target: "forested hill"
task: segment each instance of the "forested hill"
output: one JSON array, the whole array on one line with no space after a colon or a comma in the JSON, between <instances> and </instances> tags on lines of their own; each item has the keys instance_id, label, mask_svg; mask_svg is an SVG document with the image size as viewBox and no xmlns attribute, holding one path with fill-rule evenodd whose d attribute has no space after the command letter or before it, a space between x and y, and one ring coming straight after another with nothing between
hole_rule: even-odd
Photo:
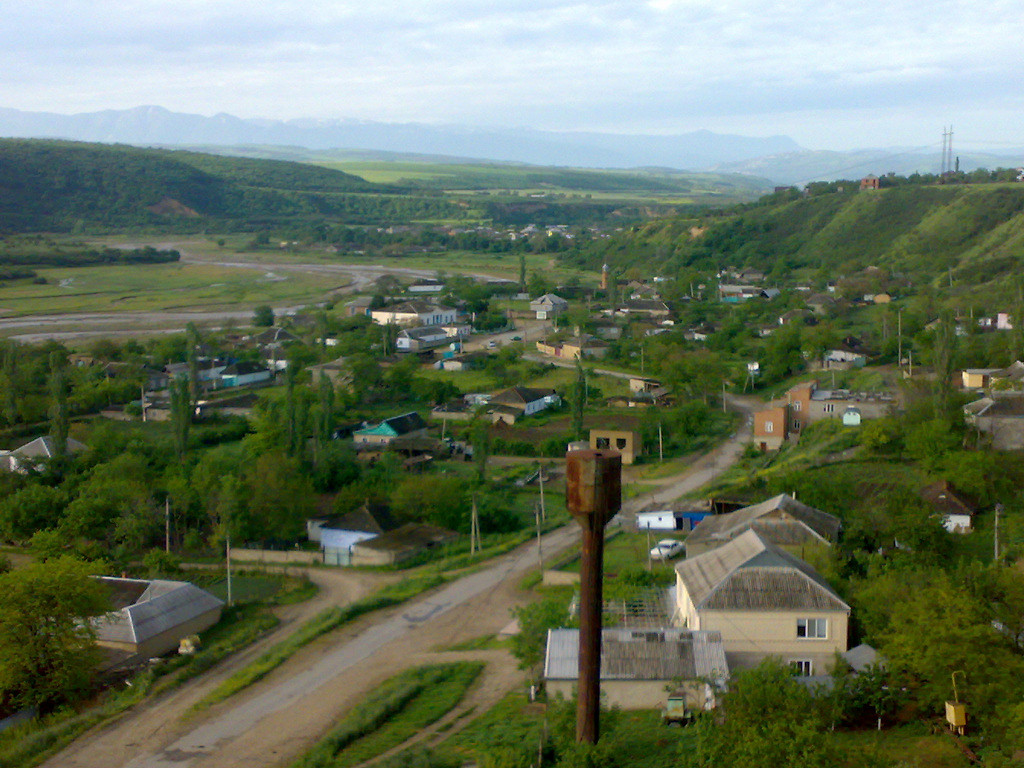
<instances>
[{"instance_id":1,"label":"forested hill","mask_svg":"<svg viewBox=\"0 0 1024 768\"><path fill-rule=\"evenodd\" d=\"M344 172L295 162L224 157L188 152L46 140L0 139L0 232L100 230L141 227L182 229L211 227L250 229L289 221L340 218L352 223L376 223L459 216L458 209L439 195L374 184Z\"/></svg>"},{"instance_id":2,"label":"forested hill","mask_svg":"<svg viewBox=\"0 0 1024 768\"><path fill-rule=\"evenodd\" d=\"M808 195L789 191L765 197L760 203L729 209L713 217L663 219L593 244L570 257L583 266L595 268L606 262L620 270L640 266L643 272L660 271L671 274L687 268L709 271L728 266L755 268L766 273L771 281L788 284L795 279L812 279L853 273L871 265L905 276L910 282L949 281L975 286L1020 275L1024 266L1024 183L940 185L908 184L877 190L860 191L856 185L829 185Z\"/></svg>"}]
</instances>

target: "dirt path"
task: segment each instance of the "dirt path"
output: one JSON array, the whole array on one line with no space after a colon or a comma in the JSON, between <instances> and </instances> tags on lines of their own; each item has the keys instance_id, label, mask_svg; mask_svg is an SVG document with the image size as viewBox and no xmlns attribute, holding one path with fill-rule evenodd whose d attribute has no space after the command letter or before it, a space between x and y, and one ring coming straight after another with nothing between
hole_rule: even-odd
<instances>
[{"instance_id":1,"label":"dirt path","mask_svg":"<svg viewBox=\"0 0 1024 768\"><path fill-rule=\"evenodd\" d=\"M628 518L652 504L659 504L671 502L705 485L736 463L751 438L752 414L762 406L761 401L754 397L727 395L726 402L728 408L741 414L744 420L737 431L713 450L696 458L693 464L685 471L677 475L652 481L663 487L634 497L623 503L622 514Z\"/></svg>"},{"instance_id":2,"label":"dirt path","mask_svg":"<svg viewBox=\"0 0 1024 768\"><path fill-rule=\"evenodd\" d=\"M536 546L531 543L494 560L485 568L400 607L372 615L316 641L250 689L192 719L180 720L190 705L259 651L251 650L198 681L130 713L118 723L80 740L45 764L50 768L176 768L216 766L220 768L268 768L288 762L314 743L369 690L400 671L438 656L437 649L500 631L510 621L510 610L527 599L517 586L524 573L536 566ZM520 679L511 660L496 663L491 660L475 694L482 703L496 700ZM545 552L552 553L573 543L578 535L573 526L546 535Z\"/></svg>"},{"instance_id":3,"label":"dirt path","mask_svg":"<svg viewBox=\"0 0 1024 768\"><path fill-rule=\"evenodd\" d=\"M78 766L113 766L123 764L142 744L158 739L199 700L237 670L292 633L306 621L329 606L348 604L369 595L385 584L401 578L400 574L382 574L320 569L305 569L308 576L321 589L315 598L302 603L278 608L274 611L282 623L272 632L245 650L227 659L209 672L185 684L180 688L135 708L116 721L76 741L68 748L43 764L48 768L60 768ZM304 570L292 567L288 571L295 573Z\"/></svg>"}]
</instances>

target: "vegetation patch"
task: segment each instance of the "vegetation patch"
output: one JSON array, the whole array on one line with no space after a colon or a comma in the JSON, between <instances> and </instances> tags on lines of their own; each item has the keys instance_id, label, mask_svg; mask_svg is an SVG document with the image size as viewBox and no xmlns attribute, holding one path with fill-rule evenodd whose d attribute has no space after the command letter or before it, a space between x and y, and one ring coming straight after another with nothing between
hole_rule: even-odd
<instances>
[{"instance_id":1,"label":"vegetation patch","mask_svg":"<svg viewBox=\"0 0 1024 768\"><path fill-rule=\"evenodd\" d=\"M479 661L414 668L388 680L337 725L321 742L292 764L292 768L346 768L369 760L402 743L449 712L463 697L484 667Z\"/></svg>"}]
</instances>

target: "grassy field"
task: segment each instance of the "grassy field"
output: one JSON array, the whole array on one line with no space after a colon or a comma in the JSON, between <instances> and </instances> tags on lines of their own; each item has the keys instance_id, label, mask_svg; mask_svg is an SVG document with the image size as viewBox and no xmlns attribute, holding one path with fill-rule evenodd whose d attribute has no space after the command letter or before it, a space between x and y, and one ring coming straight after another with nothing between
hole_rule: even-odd
<instances>
[{"instance_id":1,"label":"grassy field","mask_svg":"<svg viewBox=\"0 0 1024 768\"><path fill-rule=\"evenodd\" d=\"M250 269L201 264L169 264L89 267L70 269L41 269L36 271L48 281L44 286L26 282L0 287L0 314L7 317L34 314L66 314L86 312L185 310L201 307L208 309L248 309L261 304L301 304L320 299L331 289L339 286L325 283L323 276L307 275L292 271L274 273L255 265ZM346 278L338 277L336 282L344 286Z\"/></svg>"}]
</instances>

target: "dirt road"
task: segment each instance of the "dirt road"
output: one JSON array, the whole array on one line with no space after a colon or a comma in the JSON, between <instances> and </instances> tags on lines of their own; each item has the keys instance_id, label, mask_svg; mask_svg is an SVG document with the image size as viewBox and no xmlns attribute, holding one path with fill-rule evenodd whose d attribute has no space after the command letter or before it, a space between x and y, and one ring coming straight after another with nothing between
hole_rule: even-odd
<instances>
[{"instance_id":1,"label":"dirt road","mask_svg":"<svg viewBox=\"0 0 1024 768\"><path fill-rule=\"evenodd\" d=\"M179 720L188 707L218 683L230 670L218 670L207 679L140 708L112 726L78 742L45 764L50 768L176 768L214 766L221 768L275 766L290 760L314 743L343 713L380 682L407 667L426 662L440 648L499 631L510 619L510 610L526 598L517 586L522 575L537 564L535 544L527 544L437 591L392 610L367 617L351 626L316 641L254 687L191 720ZM506 659L483 655L489 666L480 683L491 703L521 680L521 673ZM573 525L546 535L544 550L550 554L572 544L578 535ZM232 670L243 662L234 659ZM256 654L250 650L245 661Z\"/></svg>"},{"instance_id":2,"label":"dirt road","mask_svg":"<svg viewBox=\"0 0 1024 768\"><path fill-rule=\"evenodd\" d=\"M518 588L519 579L537 564L535 543L529 543L439 590L391 610L367 616L353 625L319 639L250 689L190 720L181 719L190 707L234 671L331 601L354 600L378 585L361 581L368 575L315 569L310 572L325 583L325 591L310 604L295 607L287 625L263 642L182 689L138 708L111 726L82 739L46 763L47 768L269 768L287 763L315 743L346 712L382 681L411 666L461 658L479 658L488 664L476 688L450 717L453 721L470 707L481 713L524 679L507 652L444 653L445 647L497 632L509 622L511 609L528 599ZM669 501L698 487L729 467L741 453L749 426L745 425L720 447L696 461L687 472L664 480L663 488L628 501L622 510L627 515L654 501ZM573 524L545 535L543 548L548 558L579 539ZM748 415L757 407L754 399L730 398L730 406ZM429 746L445 736L431 729L416 738Z\"/></svg>"}]
</instances>

